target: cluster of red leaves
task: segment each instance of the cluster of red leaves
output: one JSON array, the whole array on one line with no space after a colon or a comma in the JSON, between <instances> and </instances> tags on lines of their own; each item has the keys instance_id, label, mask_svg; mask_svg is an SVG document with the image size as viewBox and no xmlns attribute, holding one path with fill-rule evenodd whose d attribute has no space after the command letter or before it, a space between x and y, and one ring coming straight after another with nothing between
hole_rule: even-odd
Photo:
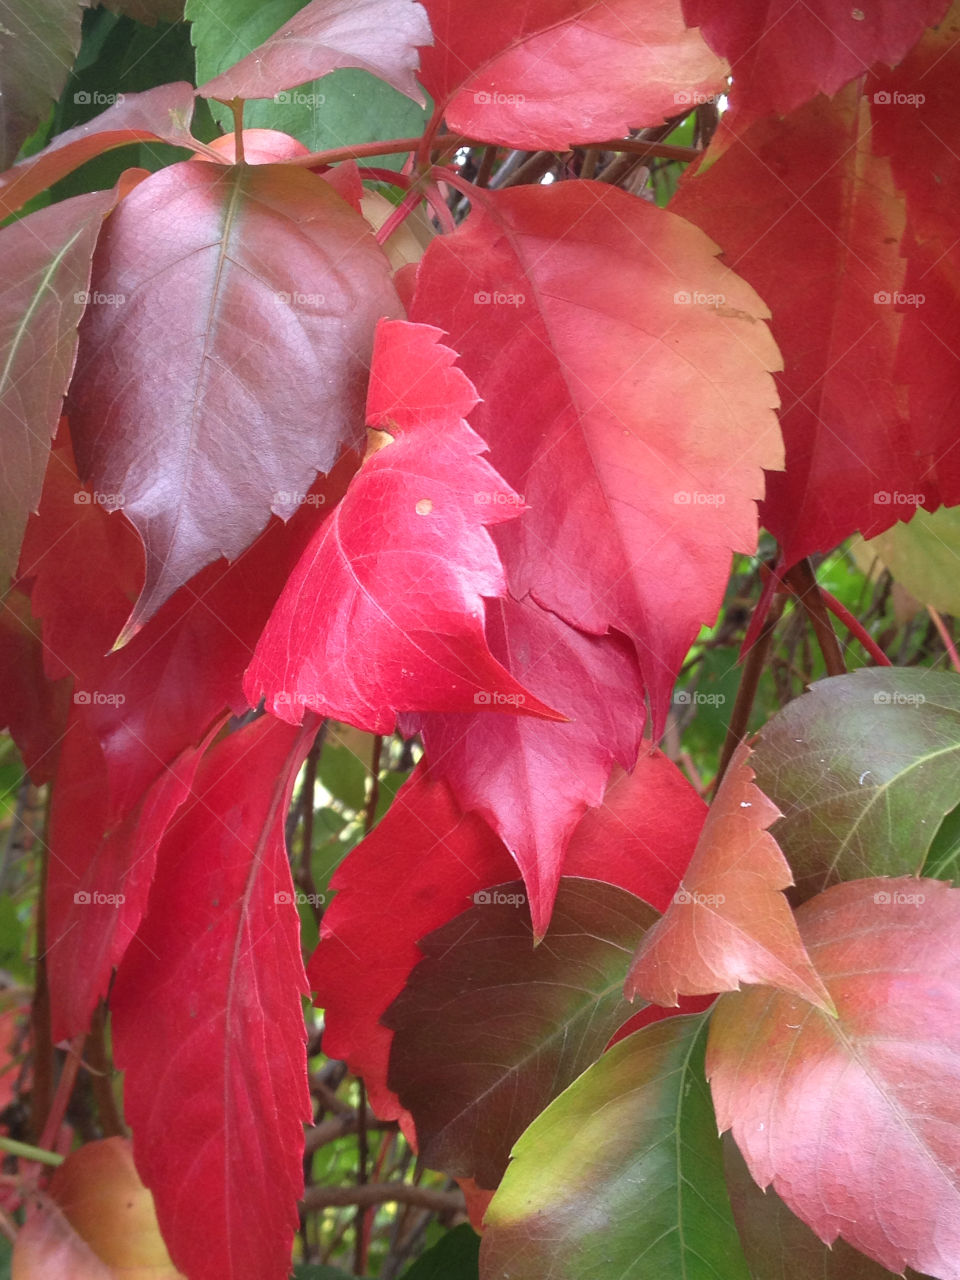
<instances>
[{"instance_id":1,"label":"cluster of red leaves","mask_svg":"<svg viewBox=\"0 0 960 1280\"><path fill-rule=\"evenodd\" d=\"M655 1005L765 983L722 1007L708 1061L720 1113L750 1163L825 1240L841 1232L870 1257L957 1277L956 1211L926 1165L916 1195L941 1213L936 1232L909 1214L890 1228L893 1182L850 1230L837 1184L801 1143L810 1087L788 1074L787 1120L759 1142L750 1117L771 1112L783 1065L767 1041L743 1070L729 1048L778 1001L804 1007L823 1074L846 1069L831 1026L864 1010L839 979L838 937L862 923L870 882L811 903L800 931L782 893L791 872L766 828L776 814L739 758L710 812L672 764L643 744L647 703L659 735L684 653L721 604L732 552L755 550L759 509L789 565L858 531L873 535L907 514L889 495L909 493L928 509L960 502L955 215L960 169L939 136L950 116L960 14L942 0L874 5L583 0L424 0L342 6L313 0L257 52L197 92L220 98L269 96L348 65L436 103L423 154L441 123L478 140L526 149L592 143L661 121L734 84L720 133L667 212L594 181L471 193L470 214L399 281L359 206L363 187L352 163L314 173L291 150L241 166L191 138L192 87L174 84L130 97L0 176L0 209L9 214L94 154L143 138L189 146L200 157L32 212L0 232L10 270L0 314L8 355L0 380L3 571L15 574L0 632L8 672L3 711L35 780L53 779L46 933L55 1037L78 1034L107 990L137 1159L175 1262L193 1279L285 1275L301 1173L301 1121L309 1120L300 996L306 989L281 829L286 802L321 717L422 736L426 756L381 825L342 865L308 977L327 1018L325 1047L363 1076L378 1112L399 1118L433 1161L492 1189L520 1132L634 1020L620 993L626 958L645 935L627 985ZM505 986L526 984L500 1028L512 1056L490 1077L477 1067L470 1005L427 1066L416 1055L463 973ZM590 1027L530 1076L539 1018ZM920 973L939 972L952 906L944 889ZM484 916L483 895L516 879L530 912ZM476 1098L499 1095L496 1135L477 1144ZM264 701L266 714L226 733L227 720ZM821 1152L839 1152L848 1130L825 1127ZM862 1205L872 1178L861 1163L849 1193ZM859 973L889 948L894 914Z\"/></svg>"}]
</instances>

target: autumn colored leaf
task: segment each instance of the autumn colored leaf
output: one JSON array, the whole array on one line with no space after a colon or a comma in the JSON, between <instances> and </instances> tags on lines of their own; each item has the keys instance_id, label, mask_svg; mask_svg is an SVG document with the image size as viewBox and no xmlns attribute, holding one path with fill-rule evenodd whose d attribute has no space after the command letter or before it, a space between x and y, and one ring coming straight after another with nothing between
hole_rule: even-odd
<instances>
[{"instance_id":1,"label":"autumn colored leaf","mask_svg":"<svg viewBox=\"0 0 960 1280\"><path fill-rule=\"evenodd\" d=\"M115 816L111 813L108 766L98 742L84 719L82 705L74 705L61 748L50 817L46 904L46 965L50 980L51 1025L55 1041L69 1039L87 1029L98 1000L107 993L114 967L120 962L136 932L146 908L160 842L175 813L187 798L204 747L186 750L163 771L138 803Z\"/></svg>"},{"instance_id":2,"label":"autumn colored leaf","mask_svg":"<svg viewBox=\"0 0 960 1280\"><path fill-rule=\"evenodd\" d=\"M728 70L726 63L712 54L698 32L686 28L679 0L661 0L653 6L639 6L629 0L600 3L594 0L536 0L523 6L500 0L478 7L469 0L425 0L434 35L433 48L422 51L422 80L449 127L468 136L523 149L557 148L624 135L632 127L658 124L690 104L722 91ZM585 80L584 67L597 70Z\"/></svg>"},{"instance_id":3,"label":"autumn colored leaf","mask_svg":"<svg viewBox=\"0 0 960 1280\"><path fill-rule=\"evenodd\" d=\"M22 144L46 115L52 103L59 98L80 45L83 4L78 0L11 0L3 6L3 40L0 46L0 81L3 87L3 102L0 114L0 169L6 169L13 163Z\"/></svg>"},{"instance_id":4,"label":"autumn colored leaf","mask_svg":"<svg viewBox=\"0 0 960 1280\"><path fill-rule=\"evenodd\" d=\"M754 1178L761 1187L771 1184L787 1205L828 1245L838 1236L898 1274L907 1264L940 1280L955 1280L960 1273L960 1111L960 987L957 980L956 943L960 921L960 893L941 881L908 878L859 880L834 886L802 906L796 916L806 946L839 1011L836 1019L784 992L758 988L722 997L712 1017L706 1065L721 1131L730 1128Z\"/></svg>"},{"instance_id":5,"label":"autumn colored leaf","mask_svg":"<svg viewBox=\"0 0 960 1280\"><path fill-rule=\"evenodd\" d=\"M888 569L897 584L917 600L951 616L960 616L960 586L955 570L960 559L960 506L941 508L931 514L919 508L909 523L898 523L884 533L862 544L862 563L866 569Z\"/></svg>"},{"instance_id":6,"label":"autumn colored leaf","mask_svg":"<svg viewBox=\"0 0 960 1280\"><path fill-rule=\"evenodd\" d=\"M39 503L50 443L57 429L63 398L72 376L77 348L76 329L90 297L88 290L93 255L103 219L117 201L116 192L84 194L37 211L0 230L0 249L8 265L0 305L0 342L5 353L0 375L0 586L4 586L16 567L27 516Z\"/></svg>"},{"instance_id":7,"label":"autumn colored leaf","mask_svg":"<svg viewBox=\"0 0 960 1280\"><path fill-rule=\"evenodd\" d=\"M188 131L194 105L194 90L187 82L177 82L123 97L90 121L60 133L46 148L22 160L0 176L0 218L5 218L19 209L28 201L88 160L109 150L134 142L151 141L202 150L202 145Z\"/></svg>"},{"instance_id":8,"label":"autumn colored leaf","mask_svg":"<svg viewBox=\"0 0 960 1280\"><path fill-rule=\"evenodd\" d=\"M124 201L107 225L95 258L93 284L104 302L89 309L81 328L80 355L70 398L71 425L81 474L96 490L114 494L146 544L145 586L123 632L128 640L176 589L220 554L234 560L265 526L271 511L286 519L296 511L318 470L329 471L344 446L355 445L375 321L399 308L384 258L367 225L322 179L299 169L275 165L223 166L181 162L149 177Z\"/></svg>"},{"instance_id":9,"label":"autumn colored leaf","mask_svg":"<svg viewBox=\"0 0 960 1280\"><path fill-rule=\"evenodd\" d=\"M69 1276L71 1280L177 1280L181 1273L174 1269L158 1226L152 1197L139 1178L128 1139L114 1137L90 1142L74 1150L55 1171L47 1188L50 1199L42 1204L27 1224L28 1241L19 1235L14 1255L14 1275L25 1280L48 1280L53 1276Z\"/></svg>"},{"instance_id":10,"label":"autumn colored leaf","mask_svg":"<svg viewBox=\"0 0 960 1280\"><path fill-rule=\"evenodd\" d=\"M70 693L68 681L54 683L45 678L44 655L40 623L32 613L29 597L20 590L12 589L7 594L0 609L0 723L9 730L29 775L37 786L51 780L56 770L56 754L68 713Z\"/></svg>"},{"instance_id":11,"label":"autumn colored leaf","mask_svg":"<svg viewBox=\"0 0 960 1280\"><path fill-rule=\"evenodd\" d=\"M723 1136L724 1171L735 1222L752 1280L862 1280L890 1280L890 1272L839 1238L827 1245L790 1211L771 1186L762 1191L754 1182L729 1132ZM917 1273L908 1268L905 1274L915 1280Z\"/></svg>"},{"instance_id":12,"label":"autumn colored leaf","mask_svg":"<svg viewBox=\"0 0 960 1280\"><path fill-rule=\"evenodd\" d=\"M471 382L454 365L457 353L438 342L439 330L400 322L383 322L378 330L367 410L367 422L385 432L388 442L370 452L342 502L314 538L288 582L259 643L244 684L252 706L265 694L268 710L291 723L299 723L307 709L376 733L392 733L399 710L473 710L479 705L511 714L563 718L526 690L490 652L483 634L483 598L505 595L503 572L487 526L519 515L520 502L480 454L486 447L463 419L477 401Z\"/></svg>"},{"instance_id":13,"label":"autumn colored leaf","mask_svg":"<svg viewBox=\"0 0 960 1280\"><path fill-rule=\"evenodd\" d=\"M385 1082L392 1035L378 1019L400 992L421 956L416 941L470 908L474 894L515 877L515 865L505 847L480 817L460 809L449 786L420 763L374 831L348 855L329 882L336 895L323 916L321 941L307 969L325 1015L325 1044L328 1054L345 1059L365 1081L372 1107L387 1119L405 1114ZM603 880L656 905L674 892L695 845L707 807L677 768L662 755L642 753L632 774L616 774L602 806L587 813L573 835L563 869L565 875ZM371 932L370 920L388 921L389 927Z\"/></svg>"},{"instance_id":14,"label":"autumn colored leaf","mask_svg":"<svg viewBox=\"0 0 960 1280\"><path fill-rule=\"evenodd\" d=\"M960 802L960 682L954 674L923 669L870 668L818 682L809 691L784 707L762 729L751 759L758 784L783 814L772 832L790 863L797 885L794 897L803 900L839 881L868 876L918 874L944 816Z\"/></svg>"},{"instance_id":15,"label":"autumn colored leaf","mask_svg":"<svg viewBox=\"0 0 960 1280\"><path fill-rule=\"evenodd\" d=\"M944 137L953 127L956 77L960 71L960 5L954 3L937 30L928 32L894 70L879 69L868 77L865 87L870 104L873 146L878 154L889 158L896 183L905 195L907 229L901 249L906 261L906 275L900 295L891 300L902 313L902 329L894 376L906 388L910 421L920 465L913 487L903 484L896 500L906 505L900 518L908 518L917 503L931 509L940 501L947 505L960 504L960 446L954 426L960 387L954 358L960 314L957 301L957 281L960 264L956 233L956 210L960 192L960 164Z\"/></svg>"},{"instance_id":16,"label":"autumn colored leaf","mask_svg":"<svg viewBox=\"0 0 960 1280\"><path fill-rule=\"evenodd\" d=\"M699 26L708 45L730 63L733 78L732 99L741 119L751 119L771 113L786 114L820 93L833 96L844 84L862 75L874 63L898 64L927 26L940 21L950 0L921 0L907 5L900 0L884 0L858 9L843 0L806 0L799 5L790 0L739 0L734 6L723 0L682 0L684 14L690 26Z\"/></svg>"},{"instance_id":17,"label":"autumn colored leaf","mask_svg":"<svg viewBox=\"0 0 960 1280\"><path fill-rule=\"evenodd\" d=\"M493 653L529 691L570 718L567 724L551 724L525 717L490 716L483 707L474 715L430 713L405 717L404 731L420 730L434 772L448 780L463 808L478 811L507 845L521 870L526 884L535 936L544 936L570 835L589 806L600 805L613 762L629 769L637 759L645 716L643 692L633 653L621 636L586 636L528 598L521 603L508 596L486 604L486 637Z\"/></svg>"},{"instance_id":18,"label":"autumn colored leaf","mask_svg":"<svg viewBox=\"0 0 960 1280\"><path fill-rule=\"evenodd\" d=\"M41 622L44 661L50 680L72 675L75 709L99 740L108 768L109 827L121 822L161 771L186 748L196 746L228 709L238 714L247 708L241 680L266 620L312 532L341 497L356 460L345 457L330 476L314 485L286 526L274 517L259 538L230 566L220 559L183 586L124 649L108 651L143 583L142 549L135 532L121 513L108 512L107 495L79 488L64 427L51 456L39 515L28 523L20 579Z\"/></svg>"},{"instance_id":19,"label":"autumn colored leaf","mask_svg":"<svg viewBox=\"0 0 960 1280\"><path fill-rule=\"evenodd\" d=\"M266 98L348 66L365 70L421 104L424 100L414 77L419 65L417 46L431 43L430 24L423 6L413 0L311 0L263 43L230 69L199 86L198 93L210 98Z\"/></svg>"},{"instance_id":20,"label":"autumn colored leaf","mask_svg":"<svg viewBox=\"0 0 960 1280\"><path fill-rule=\"evenodd\" d=\"M513 1148L513 1160L487 1212L481 1250L481 1276L525 1280L576 1276L576 1280L650 1280L654 1277L683 1276L690 1280L749 1280L724 1185L722 1157L703 1071L704 1025L702 1016L676 1017L639 1031L604 1054L535 1119Z\"/></svg>"},{"instance_id":21,"label":"autumn colored leaf","mask_svg":"<svg viewBox=\"0 0 960 1280\"><path fill-rule=\"evenodd\" d=\"M701 623L713 619L721 601L733 549L753 552L757 535L755 499L763 494L762 468L781 465L772 370L780 363L764 321L765 308L750 288L715 260L715 247L691 224L604 184L572 181L484 194L457 233L433 241L420 266L412 319L443 326L482 399L470 421L489 445L492 464L530 509L496 534L514 597L531 597L582 631L599 635L616 628L633 641L653 708L654 734L662 732L675 675Z\"/></svg>"},{"instance_id":22,"label":"autumn colored leaf","mask_svg":"<svg viewBox=\"0 0 960 1280\"><path fill-rule=\"evenodd\" d=\"M830 997L805 952L783 890L793 882L788 863L767 829L780 813L754 783L748 748L742 746L732 759L706 819L702 834L680 887L665 914L642 941L627 978L626 991L663 1007L676 1004L678 994L695 995L737 989L741 983L765 983L790 991L824 1009L831 1010Z\"/></svg>"},{"instance_id":23,"label":"autumn colored leaf","mask_svg":"<svg viewBox=\"0 0 960 1280\"><path fill-rule=\"evenodd\" d=\"M517 881L475 893L473 906L418 942L421 958L400 994L380 1020L394 1032L387 1083L414 1117L420 1154L430 1166L494 1189L506 1166L513 1141L558 1093L599 1057L609 1039L632 1011L622 992L623 975L633 949L657 917L652 908L626 891L601 881L563 877L550 925L542 944L535 947L523 886ZM425 1042L435 1046L429 1056L422 1053Z\"/></svg>"},{"instance_id":24,"label":"autumn colored leaf","mask_svg":"<svg viewBox=\"0 0 960 1280\"><path fill-rule=\"evenodd\" d=\"M224 1276L286 1280L302 1185L303 1122L310 1119L301 999L305 984L299 946L299 925L283 838L283 822L294 780L315 730L295 730L263 716L220 742L201 764L190 799L161 845L148 913L119 970L111 996L115 1059L125 1074L125 1111L132 1128L137 1169L155 1197L161 1229L176 1264L193 1280ZM191 1160L183 1162L183 1143L189 1144Z\"/></svg>"},{"instance_id":25,"label":"autumn colored leaf","mask_svg":"<svg viewBox=\"0 0 960 1280\"><path fill-rule=\"evenodd\" d=\"M870 152L870 119L854 85L832 102L821 97L783 120L763 120L739 137L720 135L721 157L698 173L684 177L671 207L703 228L723 249L725 261L752 284L773 310L771 325L786 364L780 379L786 472L769 476L762 521L778 539L787 565L815 551L829 550L858 529L869 537L915 511L900 499L919 487L920 451L906 421L906 400L889 376L895 363L902 318L892 299L904 288L904 264L898 249L905 218L888 163Z\"/></svg>"}]
</instances>

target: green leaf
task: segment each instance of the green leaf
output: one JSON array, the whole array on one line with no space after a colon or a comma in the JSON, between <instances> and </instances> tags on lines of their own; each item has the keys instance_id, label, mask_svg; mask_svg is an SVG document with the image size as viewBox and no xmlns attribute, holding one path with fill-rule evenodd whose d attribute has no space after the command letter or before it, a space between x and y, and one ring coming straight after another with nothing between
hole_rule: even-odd
<instances>
[{"instance_id":1,"label":"green leaf","mask_svg":"<svg viewBox=\"0 0 960 1280\"><path fill-rule=\"evenodd\" d=\"M706 1017L700 1015L669 1018L651 1025L618 1043L574 1082L530 1126L514 1147L512 1162L486 1214L480 1272L484 1280L544 1280L661 1280L669 1276L690 1280L751 1280L737 1236L724 1182L721 1147L703 1069Z\"/></svg>"},{"instance_id":2,"label":"green leaf","mask_svg":"<svg viewBox=\"0 0 960 1280\"><path fill-rule=\"evenodd\" d=\"M851 674L821 681L777 714L762 731L752 760L758 784L785 816L770 829L791 865L797 885L796 897L801 901L839 881L880 875L893 876L919 872L944 817L960 800L960 676L923 669L866 668Z\"/></svg>"},{"instance_id":3,"label":"green leaf","mask_svg":"<svg viewBox=\"0 0 960 1280\"><path fill-rule=\"evenodd\" d=\"M956 881L960 872L960 805L957 805L944 819L930 848L922 875L931 877Z\"/></svg>"},{"instance_id":4,"label":"green leaf","mask_svg":"<svg viewBox=\"0 0 960 1280\"><path fill-rule=\"evenodd\" d=\"M293 1274L293 1280L355 1280L350 1273L333 1266L317 1264L299 1264L294 1267Z\"/></svg>"},{"instance_id":5,"label":"green leaf","mask_svg":"<svg viewBox=\"0 0 960 1280\"><path fill-rule=\"evenodd\" d=\"M863 551L876 555L890 571L894 579L919 601L951 615L960 615L960 576L957 572L957 565L960 560L960 505L929 513L920 507L908 522L899 522L878 537L864 542Z\"/></svg>"},{"instance_id":6,"label":"green leaf","mask_svg":"<svg viewBox=\"0 0 960 1280\"><path fill-rule=\"evenodd\" d=\"M275 129L293 135L312 151L343 147L379 139L420 135L430 113L366 71L343 69L276 96L277 100L248 101L244 111L244 126ZM188 0L185 13L192 22L192 37L196 52L197 83L201 84L228 69L261 44L305 5L297 0ZM211 112L227 133L234 129L231 112L221 104L211 103ZM397 168L403 163L403 155L367 159L368 164Z\"/></svg>"},{"instance_id":7,"label":"green leaf","mask_svg":"<svg viewBox=\"0 0 960 1280\"><path fill-rule=\"evenodd\" d=\"M469 1224L465 1223L443 1234L438 1243L424 1253L402 1276L402 1280L478 1280L479 1275L478 1266L480 1239Z\"/></svg>"},{"instance_id":8,"label":"green leaf","mask_svg":"<svg viewBox=\"0 0 960 1280\"><path fill-rule=\"evenodd\" d=\"M82 6L79 0L11 0L4 4L0 26L0 82L2 86L3 109L0 118L0 171L12 165L21 146L48 112L51 102L58 98L80 45Z\"/></svg>"}]
</instances>

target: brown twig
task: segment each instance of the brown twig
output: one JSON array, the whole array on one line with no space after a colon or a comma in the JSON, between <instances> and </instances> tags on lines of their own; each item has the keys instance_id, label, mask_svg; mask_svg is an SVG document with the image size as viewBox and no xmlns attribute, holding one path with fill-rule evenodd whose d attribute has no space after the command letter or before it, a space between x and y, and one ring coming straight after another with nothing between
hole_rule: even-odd
<instances>
[{"instance_id":1,"label":"brown twig","mask_svg":"<svg viewBox=\"0 0 960 1280\"><path fill-rule=\"evenodd\" d=\"M809 559L804 558L782 575L783 580L805 611L815 634L829 677L846 674L846 666L840 646L818 583Z\"/></svg>"},{"instance_id":2,"label":"brown twig","mask_svg":"<svg viewBox=\"0 0 960 1280\"><path fill-rule=\"evenodd\" d=\"M85 1065L89 1068L91 1088L96 1104L103 1137L126 1136L127 1132L118 1110L112 1086L112 1070L106 1047L105 1027L106 1023L106 1007L102 1000L95 1011L85 1049Z\"/></svg>"},{"instance_id":3,"label":"brown twig","mask_svg":"<svg viewBox=\"0 0 960 1280\"><path fill-rule=\"evenodd\" d=\"M338 1206L359 1206L370 1207L390 1202L415 1205L443 1213L465 1212L465 1201L461 1191L443 1191L402 1182L381 1183L367 1183L362 1186L314 1186L307 1189L301 1202L305 1211Z\"/></svg>"},{"instance_id":4,"label":"brown twig","mask_svg":"<svg viewBox=\"0 0 960 1280\"><path fill-rule=\"evenodd\" d=\"M781 595L774 595L770 599L766 617L755 641L747 652L742 675L722 751L714 786L718 787L737 747L746 736L751 713L776 626L785 604L785 598Z\"/></svg>"}]
</instances>

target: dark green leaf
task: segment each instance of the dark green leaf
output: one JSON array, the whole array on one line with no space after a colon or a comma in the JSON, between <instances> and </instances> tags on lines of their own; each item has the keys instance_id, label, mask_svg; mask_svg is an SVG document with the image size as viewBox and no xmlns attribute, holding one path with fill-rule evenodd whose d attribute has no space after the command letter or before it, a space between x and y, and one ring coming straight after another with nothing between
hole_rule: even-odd
<instances>
[{"instance_id":1,"label":"dark green leaf","mask_svg":"<svg viewBox=\"0 0 960 1280\"><path fill-rule=\"evenodd\" d=\"M893 876L919 872L945 814L960 802L960 676L923 669L866 668L851 674L821 681L782 710L762 731L752 760L758 785L785 814L771 829L792 867L800 901L838 881L881 875Z\"/></svg>"},{"instance_id":2,"label":"dark green leaf","mask_svg":"<svg viewBox=\"0 0 960 1280\"><path fill-rule=\"evenodd\" d=\"M403 1275L402 1280L479 1280L478 1264L480 1240L469 1224L464 1223L443 1235L437 1244L423 1254Z\"/></svg>"}]
</instances>

